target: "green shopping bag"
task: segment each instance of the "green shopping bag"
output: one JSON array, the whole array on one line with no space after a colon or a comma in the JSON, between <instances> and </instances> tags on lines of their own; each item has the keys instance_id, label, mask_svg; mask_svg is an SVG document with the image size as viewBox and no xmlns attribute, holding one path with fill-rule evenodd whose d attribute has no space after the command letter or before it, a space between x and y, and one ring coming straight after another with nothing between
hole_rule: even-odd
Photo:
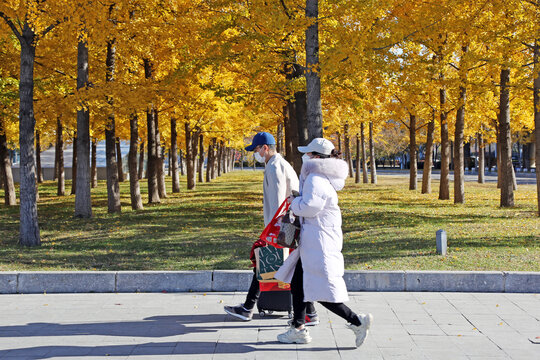
<instances>
[{"instance_id":1,"label":"green shopping bag","mask_svg":"<svg viewBox=\"0 0 540 360\"><path fill-rule=\"evenodd\" d=\"M273 246L266 246L264 247L260 247L255 249L256 264L256 271L257 279L261 282L275 282L277 281L274 277L275 274L280 267L288 256L289 254L289 248L277 248Z\"/></svg>"}]
</instances>

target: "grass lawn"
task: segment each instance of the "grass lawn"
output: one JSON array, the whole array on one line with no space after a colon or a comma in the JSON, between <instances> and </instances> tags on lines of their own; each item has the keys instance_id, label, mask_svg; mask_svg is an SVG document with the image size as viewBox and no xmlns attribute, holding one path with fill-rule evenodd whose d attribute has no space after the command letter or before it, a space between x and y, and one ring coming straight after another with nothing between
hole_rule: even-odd
<instances>
[{"instance_id":1,"label":"grass lawn","mask_svg":"<svg viewBox=\"0 0 540 360\"><path fill-rule=\"evenodd\" d=\"M158 205L146 205L143 211L132 211L129 202L129 182L121 184L123 213L110 215L106 211L106 189L103 180L92 192L94 218L89 219L73 219L74 196L56 197L56 182L40 184L40 201L38 207L42 246L37 248L22 248L17 245L19 208L0 205L0 270L181 270L204 269L247 269L250 263L248 257L251 244L262 230L262 171L245 170L226 174L209 184L198 184L196 191L187 191L183 176L181 194L171 194ZM343 216L344 252L347 269L446 270L495 270L540 271L540 219L535 216L536 193L534 185L521 185L515 195L516 208L499 209L499 192L494 184L466 183L466 205L454 205L452 200L438 201L438 182L433 182L434 194L422 195L419 191L408 191L408 178L379 176L379 185L349 183L339 195ZM445 258L435 254L435 231L445 229L448 234L449 253ZM142 193L146 203L146 182L142 181Z\"/></svg>"}]
</instances>

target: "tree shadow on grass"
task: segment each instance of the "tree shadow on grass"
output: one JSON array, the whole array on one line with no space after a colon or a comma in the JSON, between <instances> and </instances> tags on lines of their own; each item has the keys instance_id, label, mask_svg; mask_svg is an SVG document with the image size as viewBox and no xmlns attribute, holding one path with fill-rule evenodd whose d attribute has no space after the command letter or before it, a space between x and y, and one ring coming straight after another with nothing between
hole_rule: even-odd
<instances>
[{"instance_id":1,"label":"tree shadow on grass","mask_svg":"<svg viewBox=\"0 0 540 360\"><path fill-rule=\"evenodd\" d=\"M462 216L462 214L440 214L435 213L429 214L413 214L401 211L378 210L378 211L351 212L347 211L343 211L343 224L342 229L344 234L355 231L361 231L380 227L389 228L411 228L427 224L441 226L445 224L458 224L477 223L507 219L507 216L503 213L497 216L490 214L467 214L467 216Z\"/></svg>"},{"instance_id":2,"label":"tree shadow on grass","mask_svg":"<svg viewBox=\"0 0 540 360\"><path fill-rule=\"evenodd\" d=\"M373 243L368 239L360 241L350 242L346 242L344 246L344 251L347 254L346 259L348 263L371 261L383 259L425 256L429 256L436 255L435 246L435 239L413 238L408 238L410 237L397 240L380 240ZM506 237L498 238L497 241L489 241L489 239L483 238L474 239L462 237L456 237L451 239L451 246L454 248L521 248L525 246L538 247L538 239L533 236L508 236Z\"/></svg>"}]
</instances>

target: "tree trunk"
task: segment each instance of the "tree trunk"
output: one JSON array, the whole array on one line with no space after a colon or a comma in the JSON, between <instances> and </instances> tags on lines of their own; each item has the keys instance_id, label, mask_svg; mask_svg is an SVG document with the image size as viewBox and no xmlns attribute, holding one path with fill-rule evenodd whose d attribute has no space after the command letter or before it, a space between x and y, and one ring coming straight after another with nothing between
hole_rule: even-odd
<instances>
[{"instance_id":1,"label":"tree trunk","mask_svg":"<svg viewBox=\"0 0 540 360\"><path fill-rule=\"evenodd\" d=\"M234 162L233 153L233 149L229 147L228 150L227 154L228 156L228 172L232 172L233 170Z\"/></svg>"},{"instance_id":2,"label":"tree trunk","mask_svg":"<svg viewBox=\"0 0 540 360\"><path fill-rule=\"evenodd\" d=\"M442 87L439 92L440 98L440 108L441 144L441 170L440 175L439 200L447 200L450 198L449 187L449 164L450 160L449 141L447 114L445 107L446 99L446 90Z\"/></svg>"},{"instance_id":3,"label":"tree trunk","mask_svg":"<svg viewBox=\"0 0 540 360\"><path fill-rule=\"evenodd\" d=\"M540 63L540 39L536 39L535 43L534 52L534 77L533 90L534 94L533 96L535 131L534 129L535 137L534 141L535 153L536 178L537 186L537 194L538 216L540 216L540 173L539 169L540 161Z\"/></svg>"},{"instance_id":4,"label":"tree trunk","mask_svg":"<svg viewBox=\"0 0 540 360\"><path fill-rule=\"evenodd\" d=\"M179 158L180 162L179 163L180 169L180 173L183 177L185 174L185 158L182 150L180 150L179 153Z\"/></svg>"},{"instance_id":5,"label":"tree trunk","mask_svg":"<svg viewBox=\"0 0 540 360\"><path fill-rule=\"evenodd\" d=\"M159 203L160 200L158 188L157 165L156 133L156 119L157 115L153 104L147 112L147 168L148 190L149 203ZM152 73L153 69L150 60L144 58L145 78L149 79L153 77Z\"/></svg>"},{"instance_id":6,"label":"tree trunk","mask_svg":"<svg viewBox=\"0 0 540 360\"><path fill-rule=\"evenodd\" d=\"M198 171L198 179L199 183L203 183L204 163L204 149L203 138L203 134L199 134L199 152Z\"/></svg>"},{"instance_id":7,"label":"tree trunk","mask_svg":"<svg viewBox=\"0 0 540 360\"><path fill-rule=\"evenodd\" d=\"M535 167L536 167L536 150L535 137L536 131L533 130L532 135L532 142L528 145L530 146L529 153L529 163L528 172L531 172L532 168Z\"/></svg>"},{"instance_id":8,"label":"tree trunk","mask_svg":"<svg viewBox=\"0 0 540 360\"><path fill-rule=\"evenodd\" d=\"M454 203L458 204L464 203L464 170L465 166L464 161L464 136L465 114L466 93L466 89L464 85L460 85L459 106L456 115L454 146Z\"/></svg>"},{"instance_id":9,"label":"tree trunk","mask_svg":"<svg viewBox=\"0 0 540 360\"><path fill-rule=\"evenodd\" d=\"M409 190L417 190L417 172L416 149L416 116L411 114L410 115L410 123L409 132L410 140L409 145L410 167L410 179Z\"/></svg>"},{"instance_id":10,"label":"tree trunk","mask_svg":"<svg viewBox=\"0 0 540 360\"><path fill-rule=\"evenodd\" d=\"M119 181L118 177L119 175L116 152L115 129L114 115L109 115L109 122L105 130L106 152L106 162L107 186L108 212L110 213L121 212Z\"/></svg>"},{"instance_id":11,"label":"tree trunk","mask_svg":"<svg viewBox=\"0 0 540 360\"><path fill-rule=\"evenodd\" d=\"M33 78L35 54L35 34L26 21L23 26L20 42L21 50L20 54L19 113L19 129L20 161L20 232L19 243L24 246L39 246L41 243L38 222L36 193L36 179L34 149L34 136L35 124L33 104L34 82Z\"/></svg>"},{"instance_id":12,"label":"tree trunk","mask_svg":"<svg viewBox=\"0 0 540 360\"><path fill-rule=\"evenodd\" d=\"M244 150L243 148L240 152L241 154L240 163L240 167L243 172L244 168Z\"/></svg>"},{"instance_id":13,"label":"tree trunk","mask_svg":"<svg viewBox=\"0 0 540 360\"><path fill-rule=\"evenodd\" d=\"M165 147L160 145L158 149L158 155L159 153L158 162L158 189L160 196L160 198L167 198L166 184L165 179L165 165L164 161L165 157Z\"/></svg>"},{"instance_id":14,"label":"tree trunk","mask_svg":"<svg viewBox=\"0 0 540 360\"><path fill-rule=\"evenodd\" d=\"M186 153L187 177L187 189L190 190L195 188L195 163L194 159L196 155L194 153L194 141L193 139L194 135L191 128L189 123L187 121L185 124L185 131Z\"/></svg>"},{"instance_id":15,"label":"tree trunk","mask_svg":"<svg viewBox=\"0 0 540 360\"><path fill-rule=\"evenodd\" d=\"M156 149L157 159L156 163L157 169L158 193L161 198L166 198L167 196L165 183L164 162L164 150L161 145L158 116L158 112L156 112L154 120L155 120L156 142Z\"/></svg>"},{"instance_id":16,"label":"tree trunk","mask_svg":"<svg viewBox=\"0 0 540 360\"><path fill-rule=\"evenodd\" d=\"M36 153L37 179L38 183L43 183L43 173L41 163L41 148L40 131L36 129Z\"/></svg>"},{"instance_id":17,"label":"tree trunk","mask_svg":"<svg viewBox=\"0 0 540 360\"><path fill-rule=\"evenodd\" d=\"M152 107L147 113L147 170L146 174L148 181L148 185L149 203L160 203L160 198L158 190L157 167L157 159L156 140L155 123L154 118L156 115L156 110Z\"/></svg>"},{"instance_id":18,"label":"tree trunk","mask_svg":"<svg viewBox=\"0 0 540 360\"><path fill-rule=\"evenodd\" d=\"M207 158L206 178L206 183L211 182L211 174L212 162L213 150L212 143L209 143L208 147Z\"/></svg>"},{"instance_id":19,"label":"tree trunk","mask_svg":"<svg viewBox=\"0 0 540 360\"><path fill-rule=\"evenodd\" d=\"M118 181L120 182L124 182L125 178L123 170L123 163L121 149L121 145L120 140L117 136L115 140L116 154L117 161L118 177Z\"/></svg>"},{"instance_id":20,"label":"tree trunk","mask_svg":"<svg viewBox=\"0 0 540 360\"><path fill-rule=\"evenodd\" d=\"M55 155L54 164L53 181L55 181L57 180L58 170L58 155L59 151L58 146L58 122L60 121L60 117L58 117L57 120L57 129L55 145Z\"/></svg>"},{"instance_id":21,"label":"tree trunk","mask_svg":"<svg viewBox=\"0 0 540 360\"><path fill-rule=\"evenodd\" d=\"M301 95L295 93L295 98L300 99L301 103L300 105L295 102L288 101L288 115L287 122L288 128L286 128L286 138L288 132L290 145L287 149L288 153L288 158L296 173L300 174L302 163L301 155L296 148L299 146L299 130L302 125L307 126L307 118L301 118L300 120L301 124L299 126L299 116L306 116L305 110L306 103L301 99L305 99ZM304 109L301 109L303 105Z\"/></svg>"},{"instance_id":22,"label":"tree trunk","mask_svg":"<svg viewBox=\"0 0 540 360\"><path fill-rule=\"evenodd\" d=\"M501 148L500 137L498 127L497 130L497 137L496 152L496 156L497 176L497 188L500 189L501 187L502 182L501 177Z\"/></svg>"},{"instance_id":23,"label":"tree trunk","mask_svg":"<svg viewBox=\"0 0 540 360\"><path fill-rule=\"evenodd\" d=\"M322 121L321 92L319 56L318 14L319 16L318 6L319 0L306 0L306 5L305 14L308 20L312 20L313 22L306 31L305 50L306 48L306 68L305 72L307 95L307 114L308 136L308 142L315 138L319 138L323 136Z\"/></svg>"},{"instance_id":24,"label":"tree trunk","mask_svg":"<svg viewBox=\"0 0 540 360\"><path fill-rule=\"evenodd\" d=\"M526 172L524 171L526 170L530 171L530 152L531 144L529 143L524 143L522 146L522 172Z\"/></svg>"},{"instance_id":25,"label":"tree trunk","mask_svg":"<svg viewBox=\"0 0 540 360\"><path fill-rule=\"evenodd\" d=\"M138 179L141 180L143 179L144 175L144 149L145 149L144 145L144 141L141 141L139 147L139 156L138 175Z\"/></svg>"},{"instance_id":26,"label":"tree trunk","mask_svg":"<svg viewBox=\"0 0 540 360\"><path fill-rule=\"evenodd\" d=\"M63 136L63 127L59 117L57 123L57 141L56 139L57 147L57 159L58 163L57 168L57 196L65 196L65 182L64 159L64 154L63 147L64 149Z\"/></svg>"},{"instance_id":27,"label":"tree trunk","mask_svg":"<svg viewBox=\"0 0 540 360\"><path fill-rule=\"evenodd\" d=\"M73 149L72 154L72 180L71 195L74 195L76 192L77 172L77 160L78 150L77 152L78 145L77 134L75 131L72 146Z\"/></svg>"},{"instance_id":28,"label":"tree trunk","mask_svg":"<svg viewBox=\"0 0 540 360\"><path fill-rule=\"evenodd\" d=\"M219 159L220 159L219 163L221 167L221 174L225 173L224 172L224 165L225 151L225 147L224 142L222 139L220 142L220 154ZM219 175L219 170L218 173Z\"/></svg>"},{"instance_id":29,"label":"tree trunk","mask_svg":"<svg viewBox=\"0 0 540 360\"><path fill-rule=\"evenodd\" d=\"M357 132L356 137L356 168L355 179L355 183L360 183L360 173L361 155L360 150L361 152L360 136Z\"/></svg>"},{"instance_id":30,"label":"tree trunk","mask_svg":"<svg viewBox=\"0 0 540 360\"><path fill-rule=\"evenodd\" d=\"M178 172L178 160L177 137L177 124L175 118L171 118L171 148L170 146L171 160L169 166L171 170L172 182L172 193L180 193L180 186Z\"/></svg>"},{"instance_id":31,"label":"tree trunk","mask_svg":"<svg viewBox=\"0 0 540 360\"><path fill-rule=\"evenodd\" d=\"M499 133L501 149L500 154L501 152L501 194L500 203L501 207L510 207L514 206L514 199L512 175L513 168L512 163L511 149L512 145L511 139L510 116L510 110L509 106L510 98L509 84L510 78L510 69L501 69L500 78L500 88L501 86L499 109Z\"/></svg>"},{"instance_id":32,"label":"tree trunk","mask_svg":"<svg viewBox=\"0 0 540 360\"><path fill-rule=\"evenodd\" d=\"M97 169L97 141L94 137L91 142L91 188L93 188L97 187L98 182Z\"/></svg>"},{"instance_id":33,"label":"tree trunk","mask_svg":"<svg viewBox=\"0 0 540 360\"><path fill-rule=\"evenodd\" d=\"M373 135L373 122L369 122L369 146L370 154L371 176L371 183L373 184L377 184L377 177L376 162L374 146Z\"/></svg>"},{"instance_id":34,"label":"tree trunk","mask_svg":"<svg viewBox=\"0 0 540 360\"><path fill-rule=\"evenodd\" d=\"M0 176L3 180L4 197L5 203L8 206L16 205L16 195L11 165L11 161L9 156L9 152L7 146L7 138L3 127L3 123L0 118Z\"/></svg>"},{"instance_id":35,"label":"tree trunk","mask_svg":"<svg viewBox=\"0 0 540 360\"><path fill-rule=\"evenodd\" d=\"M362 167L363 183L365 184L369 183L367 170L366 151L365 140L364 123L361 123L361 153L362 157L361 162Z\"/></svg>"},{"instance_id":36,"label":"tree trunk","mask_svg":"<svg viewBox=\"0 0 540 360\"><path fill-rule=\"evenodd\" d=\"M139 180L137 168L137 152L139 135L138 134L138 120L137 115L133 114L130 119L130 145L128 157L129 175L130 188L131 206L133 210L138 210L143 209L143 205L140 190Z\"/></svg>"},{"instance_id":37,"label":"tree trunk","mask_svg":"<svg viewBox=\"0 0 540 360\"><path fill-rule=\"evenodd\" d=\"M485 183L485 156L484 141L483 137L481 133L478 133L478 159L479 157L478 164L478 183L482 184Z\"/></svg>"},{"instance_id":38,"label":"tree trunk","mask_svg":"<svg viewBox=\"0 0 540 360\"><path fill-rule=\"evenodd\" d=\"M222 168L222 155L223 149L222 142L221 140L218 144L217 155L217 175L218 177L221 176Z\"/></svg>"},{"instance_id":39,"label":"tree trunk","mask_svg":"<svg viewBox=\"0 0 540 360\"><path fill-rule=\"evenodd\" d=\"M229 149L228 147L224 147L223 149L222 156L222 164L223 174L226 174L228 171L228 163L229 165L228 158Z\"/></svg>"},{"instance_id":40,"label":"tree trunk","mask_svg":"<svg viewBox=\"0 0 540 360\"><path fill-rule=\"evenodd\" d=\"M92 215L90 186L90 126L89 109L86 107L77 111L77 135L76 139L77 143L76 162L77 160L76 173L74 180L76 183L75 209L75 216L82 218L90 218ZM86 88L88 84L88 44L81 40L78 44L78 57L77 64L78 68L77 83L77 89Z\"/></svg>"},{"instance_id":41,"label":"tree trunk","mask_svg":"<svg viewBox=\"0 0 540 360\"><path fill-rule=\"evenodd\" d=\"M464 160L463 162L464 166L464 170L467 169L469 170L467 171L472 171L471 149L471 145L470 138L468 142L467 141L466 143L464 139L463 148Z\"/></svg>"},{"instance_id":42,"label":"tree trunk","mask_svg":"<svg viewBox=\"0 0 540 360\"><path fill-rule=\"evenodd\" d=\"M514 191L517 190L517 179L515 174L515 170L513 166L512 167L512 179L513 189Z\"/></svg>"},{"instance_id":43,"label":"tree trunk","mask_svg":"<svg viewBox=\"0 0 540 360\"><path fill-rule=\"evenodd\" d=\"M341 135L338 131L337 135L338 141L338 152L342 153L342 140Z\"/></svg>"},{"instance_id":44,"label":"tree trunk","mask_svg":"<svg viewBox=\"0 0 540 360\"><path fill-rule=\"evenodd\" d=\"M306 108L307 110L306 96L306 92L300 91L295 93L295 115L298 134L297 141L298 142L297 146L305 146L310 142L309 137L307 117ZM296 153L298 153L296 146L295 148Z\"/></svg>"},{"instance_id":45,"label":"tree trunk","mask_svg":"<svg viewBox=\"0 0 540 360\"><path fill-rule=\"evenodd\" d=\"M431 192L432 163L433 147L434 138L435 118L435 109L434 111L432 120L428 123L426 143L424 162L422 181L422 194L430 194Z\"/></svg>"},{"instance_id":46,"label":"tree trunk","mask_svg":"<svg viewBox=\"0 0 540 360\"><path fill-rule=\"evenodd\" d=\"M345 159L348 165L349 171L349 177L353 178L353 164L351 150L349 132L349 126L347 122L344 126L344 137L345 155Z\"/></svg>"},{"instance_id":47,"label":"tree trunk","mask_svg":"<svg viewBox=\"0 0 540 360\"><path fill-rule=\"evenodd\" d=\"M214 138L212 140L212 159L211 174L211 178L213 181L216 177L216 167L217 147L217 140L218 139Z\"/></svg>"},{"instance_id":48,"label":"tree trunk","mask_svg":"<svg viewBox=\"0 0 540 360\"><path fill-rule=\"evenodd\" d=\"M289 100L287 100L287 104L283 107L284 139L284 158L292 165L294 165L293 158L293 142L291 137L293 134L291 130L291 120L289 114L290 108L295 105Z\"/></svg>"},{"instance_id":49,"label":"tree trunk","mask_svg":"<svg viewBox=\"0 0 540 360\"><path fill-rule=\"evenodd\" d=\"M534 49L534 77L533 90L534 120L535 124L534 135L535 161L536 171L537 193L538 216L540 216L540 170L538 165L540 165L540 63L540 39L536 39Z\"/></svg>"},{"instance_id":50,"label":"tree trunk","mask_svg":"<svg viewBox=\"0 0 540 360\"><path fill-rule=\"evenodd\" d=\"M277 140L276 149L278 153L282 153L283 149L283 138L284 124L283 122L279 122L277 128Z\"/></svg>"},{"instance_id":51,"label":"tree trunk","mask_svg":"<svg viewBox=\"0 0 540 360\"><path fill-rule=\"evenodd\" d=\"M119 170L118 158L122 155L117 155L117 151L115 127L115 116L113 111L111 110L105 130L106 150L107 193L108 203L108 212L111 213L121 212L120 192L119 183L121 170ZM116 50L114 44L114 40L107 42L106 69L106 82L110 82L114 81L115 59ZM108 102L112 106L113 102L113 98L108 98Z\"/></svg>"},{"instance_id":52,"label":"tree trunk","mask_svg":"<svg viewBox=\"0 0 540 360\"><path fill-rule=\"evenodd\" d=\"M486 159L487 167L487 171L490 172L491 172L492 164L492 156L491 143L488 143L487 146L487 161Z\"/></svg>"},{"instance_id":53,"label":"tree trunk","mask_svg":"<svg viewBox=\"0 0 540 360\"><path fill-rule=\"evenodd\" d=\"M169 148L168 153L168 163L167 172L167 176L171 177L171 151Z\"/></svg>"}]
</instances>

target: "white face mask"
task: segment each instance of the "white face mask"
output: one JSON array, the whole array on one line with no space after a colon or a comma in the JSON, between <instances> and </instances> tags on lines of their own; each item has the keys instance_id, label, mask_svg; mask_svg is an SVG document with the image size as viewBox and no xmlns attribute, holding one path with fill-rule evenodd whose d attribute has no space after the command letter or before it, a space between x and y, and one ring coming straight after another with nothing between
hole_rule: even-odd
<instances>
[{"instance_id":1,"label":"white face mask","mask_svg":"<svg viewBox=\"0 0 540 360\"><path fill-rule=\"evenodd\" d=\"M305 162L312 159L311 158L309 155L305 154L302 156L302 162Z\"/></svg>"},{"instance_id":2,"label":"white face mask","mask_svg":"<svg viewBox=\"0 0 540 360\"><path fill-rule=\"evenodd\" d=\"M262 157L258 151L255 151L254 154L255 160L260 163L265 163L265 158L263 156Z\"/></svg>"}]
</instances>

